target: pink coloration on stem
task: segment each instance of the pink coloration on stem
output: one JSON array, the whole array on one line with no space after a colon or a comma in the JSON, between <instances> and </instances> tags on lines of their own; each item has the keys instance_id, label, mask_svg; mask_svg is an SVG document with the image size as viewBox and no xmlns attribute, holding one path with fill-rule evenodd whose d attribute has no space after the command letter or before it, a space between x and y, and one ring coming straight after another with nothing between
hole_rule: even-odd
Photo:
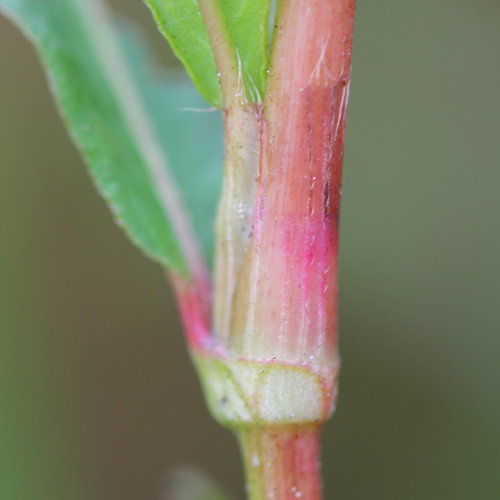
<instances>
[{"instance_id":1,"label":"pink coloration on stem","mask_svg":"<svg viewBox=\"0 0 500 500\"><path fill-rule=\"evenodd\" d=\"M191 346L201 355L195 357L210 407L215 417L237 432L244 452L250 498L254 500L319 500L321 496L319 465L319 431L334 407L339 364L337 352L338 306L337 279L338 231L346 106L348 101L355 0L280 0L278 8L266 94L262 104L248 104L229 96L234 84L225 86L225 177L217 224L217 242L212 335L205 292L179 280L174 280ZM213 21L213 10L206 8L203 15ZM217 24L211 23L212 31L217 32Z\"/></svg>"},{"instance_id":2,"label":"pink coloration on stem","mask_svg":"<svg viewBox=\"0 0 500 500\"><path fill-rule=\"evenodd\" d=\"M300 362L306 354L317 357L320 364L334 358L337 326L337 272L338 226L345 119L348 91L354 10L354 2L350 0L316 1L287 0L282 5L273 52L264 111L263 154L258 183L259 187L256 212L256 237L254 247L254 261L264 264L257 267L252 277L264 300L260 300L256 322L264 327L251 342L260 345L265 344ZM272 318L280 318L280 332L271 332Z\"/></svg>"},{"instance_id":3,"label":"pink coloration on stem","mask_svg":"<svg viewBox=\"0 0 500 500\"><path fill-rule=\"evenodd\" d=\"M177 278L173 278L190 342L194 349L208 350L223 358L303 367L318 376L332 407L335 399L335 382L338 369L337 342L338 314L337 272L338 228L346 108L348 99L355 0L283 0L279 5L278 24L275 29L267 91L262 106L234 101L224 109L226 140L225 178L217 228L217 251L213 322L209 319L210 295L207 286L194 285Z\"/></svg>"},{"instance_id":4,"label":"pink coloration on stem","mask_svg":"<svg viewBox=\"0 0 500 500\"><path fill-rule=\"evenodd\" d=\"M296 425L262 428L256 428L242 429L239 433L240 442L244 458L246 469L247 488L250 500L265 500L269 499L282 500L319 500L321 496L320 464L319 459L320 449L319 445L320 431L317 426L302 426Z\"/></svg>"},{"instance_id":5,"label":"pink coloration on stem","mask_svg":"<svg viewBox=\"0 0 500 500\"><path fill-rule=\"evenodd\" d=\"M279 20L273 45L268 87L262 109L226 109L226 143L229 181L224 188L227 204L221 227L236 227L222 241L217 271L233 276L224 282L216 283L216 336L233 355L262 361L271 360L308 367L322 377L332 388L338 367L336 344L337 328L337 273L338 227L345 120L349 83L355 0L284 0L279 8ZM251 165L234 158L242 128L230 127L239 112L254 116L256 160ZM251 217L251 235L243 245L241 234L249 233L248 224L239 226L238 199L233 187L242 175L254 180L250 209L244 219ZM227 269L228 248L233 249L232 270Z\"/></svg>"},{"instance_id":6,"label":"pink coloration on stem","mask_svg":"<svg viewBox=\"0 0 500 500\"><path fill-rule=\"evenodd\" d=\"M210 322L210 301L211 291L208 282L202 282L194 283L183 277L172 273L169 277L174 289L176 296L188 342L191 349L197 351L208 349L212 340Z\"/></svg>"}]
</instances>

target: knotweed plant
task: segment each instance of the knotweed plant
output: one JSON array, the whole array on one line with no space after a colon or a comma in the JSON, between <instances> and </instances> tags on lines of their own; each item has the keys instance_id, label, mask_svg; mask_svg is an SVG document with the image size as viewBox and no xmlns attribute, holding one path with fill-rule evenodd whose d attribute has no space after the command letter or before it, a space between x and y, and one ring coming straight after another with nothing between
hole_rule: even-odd
<instances>
[{"instance_id":1,"label":"knotweed plant","mask_svg":"<svg viewBox=\"0 0 500 500\"><path fill-rule=\"evenodd\" d=\"M156 68L142 41L130 26L113 18L102 0L0 0L0 7L33 41L43 62L54 95L71 134L88 165L98 189L107 200L118 223L145 253L163 266L174 288L189 346L212 416L235 433L241 445L250 499L320 499L319 431L334 409L339 361L337 353L337 258L339 210L345 119L349 85L355 0L145 0L157 24L194 84L192 88L185 76ZM189 110L208 107L204 100L221 113L194 113Z\"/></svg>"}]
</instances>

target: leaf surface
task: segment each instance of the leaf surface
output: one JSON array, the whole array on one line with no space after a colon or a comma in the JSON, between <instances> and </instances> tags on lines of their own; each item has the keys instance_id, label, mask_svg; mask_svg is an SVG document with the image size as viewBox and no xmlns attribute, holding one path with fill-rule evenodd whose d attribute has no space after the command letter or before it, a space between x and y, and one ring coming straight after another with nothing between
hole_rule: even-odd
<instances>
[{"instance_id":1,"label":"leaf surface","mask_svg":"<svg viewBox=\"0 0 500 500\"><path fill-rule=\"evenodd\" d=\"M167 39L175 53L185 66L195 85L208 102L217 107L222 106L222 97L213 53L197 0L144 0L151 10L160 30ZM260 101L265 89L265 73L268 61L267 46L268 17L271 0L208 0L214 2L220 15L221 24L232 48L233 63L235 70L240 72L246 88L247 97L254 102Z\"/></svg>"},{"instance_id":2,"label":"leaf surface","mask_svg":"<svg viewBox=\"0 0 500 500\"><path fill-rule=\"evenodd\" d=\"M221 491L217 484L205 473L200 469L189 466L184 466L169 473L166 479L165 490L165 497L172 500L229 500L229 497Z\"/></svg>"},{"instance_id":3,"label":"leaf surface","mask_svg":"<svg viewBox=\"0 0 500 500\"><path fill-rule=\"evenodd\" d=\"M116 25L110 20L101 0L0 0L0 9L15 21L35 44L41 56L54 94L74 140L82 152L98 188L109 203L118 222L141 249L154 259L180 273L188 273L197 252L197 246L186 212L190 213L202 232L205 253L209 253L212 246L211 228L220 178L222 132L218 117L212 114L190 113L179 108L200 106L200 99L192 88L179 78L167 78L165 74L147 67L148 58L136 37L121 37ZM187 194L184 204L176 192L168 168L170 162L176 166L174 175Z\"/></svg>"}]
</instances>

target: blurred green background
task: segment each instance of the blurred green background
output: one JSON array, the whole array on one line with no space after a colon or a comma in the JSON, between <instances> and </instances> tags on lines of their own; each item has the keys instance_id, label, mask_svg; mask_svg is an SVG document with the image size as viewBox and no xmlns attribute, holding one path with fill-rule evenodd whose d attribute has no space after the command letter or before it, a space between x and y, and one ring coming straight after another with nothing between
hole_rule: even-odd
<instances>
[{"instance_id":1,"label":"blurred green background","mask_svg":"<svg viewBox=\"0 0 500 500\"><path fill-rule=\"evenodd\" d=\"M343 364L338 410L325 432L324 467L327 500L412 500L416 499L493 500L500 498L500 164L500 3L496 0L422 0L415 2L359 0L345 169L341 254L341 349ZM243 482L235 440L209 418L185 349L172 298L159 267L146 260L120 233L91 183L56 114L32 48L4 18L0 20L0 500L161 500L164 473L181 464L196 464L210 472L235 498L243 498ZM169 56L140 0L114 0L115 8L144 25L167 61Z\"/></svg>"}]
</instances>

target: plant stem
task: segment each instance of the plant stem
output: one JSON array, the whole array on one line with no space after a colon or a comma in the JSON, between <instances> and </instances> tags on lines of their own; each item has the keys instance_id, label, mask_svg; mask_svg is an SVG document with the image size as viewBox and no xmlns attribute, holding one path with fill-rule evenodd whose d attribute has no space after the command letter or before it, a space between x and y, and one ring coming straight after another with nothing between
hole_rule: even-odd
<instances>
[{"instance_id":1,"label":"plant stem","mask_svg":"<svg viewBox=\"0 0 500 500\"><path fill-rule=\"evenodd\" d=\"M296 425L252 426L237 430L245 467L248 496L249 500L321 500L321 482L319 454L320 450L319 440L320 436L320 427L316 425Z\"/></svg>"},{"instance_id":2,"label":"plant stem","mask_svg":"<svg viewBox=\"0 0 500 500\"><path fill-rule=\"evenodd\" d=\"M345 122L349 88L355 0L279 0L266 93L262 104L246 104L234 98L234 73L225 89L223 80L225 132L225 180L218 214L213 316L213 346L198 356L198 366L212 413L223 424L236 429L245 462L249 500L321 500L321 484L319 450L320 428L334 409L339 361L337 353L337 273L338 231ZM214 0L199 0L213 46L217 45L224 31ZM217 65L225 75L220 60L228 55L221 43L219 56L215 50Z\"/></svg>"}]
</instances>

